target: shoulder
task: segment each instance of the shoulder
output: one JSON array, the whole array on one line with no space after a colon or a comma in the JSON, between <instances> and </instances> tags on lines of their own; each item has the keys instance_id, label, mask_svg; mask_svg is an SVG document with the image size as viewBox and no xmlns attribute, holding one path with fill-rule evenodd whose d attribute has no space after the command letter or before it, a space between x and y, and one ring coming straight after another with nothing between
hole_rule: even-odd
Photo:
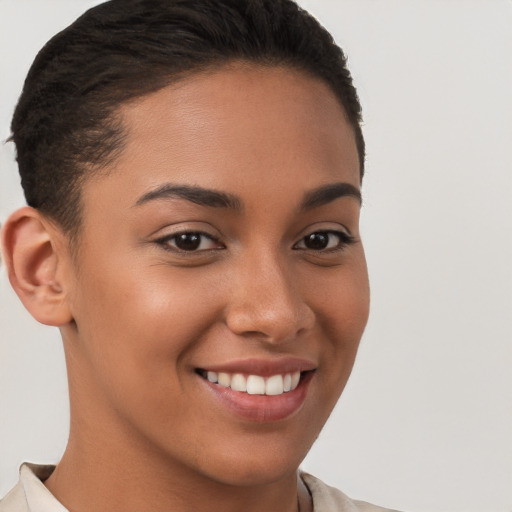
<instances>
[{"instance_id":1,"label":"shoulder","mask_svg":"<svg viewBox=\"0 0 512 512\"><path fill-rule=\"evenodd\" d=\"M307 487L312 497L313 502L314 512L397 512L390 509L377 506L363 501L353 500L337 489L327 485L320 480L302 471L300 475Z\"/></svg>"},{"instance_id":2,"label":"shoulder","mask_svg":"<svg viewBox=\"0 0 512 512\"><path fill-rule=\"evenodd\" d=\"M0 512L29 512L22 484L19 481L16 486L2 499L0 501Z\"/></svg>"},{"instance_id":3,"label":"shoulder","mask_svg":"<svg viewBox=\"0 0 512 512\"><path fill-rule=\"evenodd\" d=\"M20 467L20 477L18 482L14 488L0 501L0 512L68 512L51 494L42 483L54 471L54 466L48 465L40 465L25 463Z\"/></svg>"}]
</instances>

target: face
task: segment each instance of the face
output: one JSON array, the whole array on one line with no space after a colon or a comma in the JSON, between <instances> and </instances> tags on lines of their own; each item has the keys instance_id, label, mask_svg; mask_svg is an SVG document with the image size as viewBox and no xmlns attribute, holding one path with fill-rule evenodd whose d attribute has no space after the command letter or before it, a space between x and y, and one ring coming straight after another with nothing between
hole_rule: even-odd
<instances>
[{"instance_id":1,"label":"face","mask_svg":"<svg viewBox=\"0 0 512 512\"><path fill-rule=\"evenodd\" d=\"M69 371L73 429L89 429L88 436L103 450L148 457L181 471L224 483L242 484L271 481L294 472L320 431L346 384L367 318L369 297L365 260L359 232L359 163L353 133L335 96L324 83L296 71L238 65L195 76L124 107L122 113L128 135L126 148L107 174L89 179L83 187L84 218L79 254L69 273L68 299L75 323L63 330Z\"/></svg>"}]
</instances>

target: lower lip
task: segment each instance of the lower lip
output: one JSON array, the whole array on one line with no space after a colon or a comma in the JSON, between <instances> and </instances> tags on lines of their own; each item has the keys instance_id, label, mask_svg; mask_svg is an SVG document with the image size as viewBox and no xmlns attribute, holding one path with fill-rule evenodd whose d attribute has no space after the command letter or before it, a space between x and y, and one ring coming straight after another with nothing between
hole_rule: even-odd
<instances>
[{"instance_id":1,"label":"lower lip","mask_svg":"<svg viewBox=\"0 0 512 512\"><path fill-rule=\"evenodd\" d=\"M313 372L309 372L302 376L298 386L292 391L275 396L259 395L252 395L247 393L235 391L228 387L224 387L199 377L203 381L219 400L222 404L242 418L258 423L264 423L273 422L286 419L295 413L300 410L306 398L310 381L313 376Z\"/></svg>"}]
</instances>

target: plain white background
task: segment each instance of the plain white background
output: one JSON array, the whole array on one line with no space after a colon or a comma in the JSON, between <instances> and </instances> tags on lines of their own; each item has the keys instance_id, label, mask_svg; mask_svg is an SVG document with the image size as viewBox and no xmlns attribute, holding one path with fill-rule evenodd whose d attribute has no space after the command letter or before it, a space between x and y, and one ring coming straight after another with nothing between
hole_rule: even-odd
<instances>
[{"instance_id":1,"label":"plain white background","mask_svg":"<svg viewBox=\"0 0 512 512\"><path fill-rule=\"evenodd\" d=\"M511 512L512 502L512 2L505 0L305 0L300 2L321 20L345 50L363 103L368 157L364 191L363 228L372 285L372 311L353 374L340 403L302 467L352 496L407 511L426 512ZM65 371L58 331L36 324L23 309L9 287L4 269L0 269L0 497L17 481L17 467L23 460L56 463L66 443L68 413ZM0 140L8 138L10 117L30 63L45 41L97 0L0 0ZM0 222L23 202L11 144L2 144L0 151Z\"/></svg>"}]
</instances>

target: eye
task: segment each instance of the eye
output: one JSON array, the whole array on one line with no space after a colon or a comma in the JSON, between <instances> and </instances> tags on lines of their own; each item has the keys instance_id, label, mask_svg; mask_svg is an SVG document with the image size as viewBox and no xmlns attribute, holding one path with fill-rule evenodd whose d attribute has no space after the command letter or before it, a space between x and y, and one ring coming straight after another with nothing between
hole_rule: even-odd
<instances>
[{"instance_id":1,"label":"eye","mask_svg":"<svg viewBox=\"0 0 512 512\"><path fill-rule=\"evenodd\" d=\"M165 250L170 250L188 252L195 252L221 249L225 247L222 244L212 236L202 232L187 231L166 236L156 240L156 243L163 246Z\"/></svg>"},{"instance_id":2,"label":"eye","mask_svg":"<svg viewBox=\"0 0 512 512\"><path fill-rule=\"evenodd\" d=\"M354 242L354 238L350 235L341 231L317 231L304 236L294 247L294 249L320 251L330 251L344 248L346 246Z\"/></svg>"}]
</instances>

